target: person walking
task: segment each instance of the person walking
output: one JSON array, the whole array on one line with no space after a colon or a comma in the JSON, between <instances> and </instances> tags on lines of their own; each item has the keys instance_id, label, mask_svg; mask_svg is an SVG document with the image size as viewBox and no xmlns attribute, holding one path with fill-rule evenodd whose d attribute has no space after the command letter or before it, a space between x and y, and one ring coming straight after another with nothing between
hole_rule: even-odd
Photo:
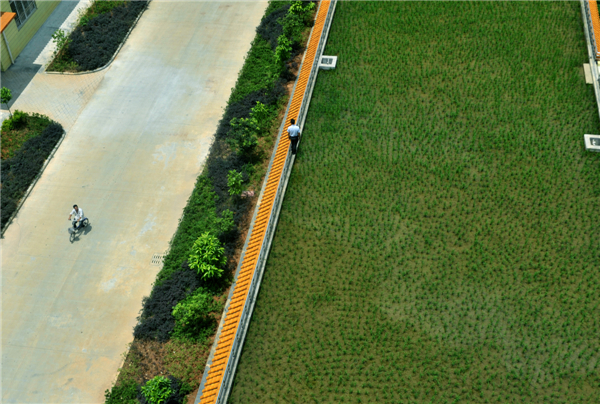
<instances>
[{"instance_id":1,"label":"person walking","mask_svg":"<svg viewBox=\"0 0 600 404\"><path fill-rule=\"evenodd\" d=\"M301 132L299 127L295 123L295 119L291 119L290 121L291 125L288 129L288 134L291 144L292 154L295 155L297 151L297 146Z\"/></svg>"}]
</instances>

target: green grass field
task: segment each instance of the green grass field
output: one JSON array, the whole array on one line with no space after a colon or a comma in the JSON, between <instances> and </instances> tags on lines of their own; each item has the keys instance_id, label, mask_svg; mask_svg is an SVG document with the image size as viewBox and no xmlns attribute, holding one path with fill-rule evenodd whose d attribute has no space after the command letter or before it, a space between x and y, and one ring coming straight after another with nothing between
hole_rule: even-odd
<instances>
[{"instance_id":1,"label":"green grass field","mask_svg":"<svg viewBox=\"0 0 600 404\"><path fill-rule=\"evenodd\" d=\"M587 56L579 2L339 2L325 54L339 55L337 71L320 72L259 296L238 369L230 403L600 403L600 156L584 150L583 133L600 133L598 113L592 87L585 84L582 66Z\"/></svg>"}]
</instances>

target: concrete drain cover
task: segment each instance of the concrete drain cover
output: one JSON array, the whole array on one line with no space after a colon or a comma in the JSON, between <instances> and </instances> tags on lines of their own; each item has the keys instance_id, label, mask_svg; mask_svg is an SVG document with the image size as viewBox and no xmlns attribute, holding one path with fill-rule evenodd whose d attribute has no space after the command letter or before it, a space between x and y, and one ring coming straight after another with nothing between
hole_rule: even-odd
<instances>
[{"instance_id":1,"label":"concrete drain cover","mask_svg":"<svg viewBox=\"0 0 600 404\"><path fill-rule=\"evenodd\" d=\"M596 135L585 134L584 139L586 150L591 151L600 152L600 135Z\"/></svg>"},{"instance_id":2,"label":"concrete drain cover","mask_svg":"<svg viewBox=\"0 0 600 404\"><path fill-rule=\"evenodd\" d=\"M591 71L590 65L588 64L583 64L585 80L587 84L593 84L593 77Z\"/></svg>"},{"instance_id":3,"label":"concrete drain cover","mask_svg":"<svg viewBox=\"0 0 600 404\"><path fill-rule=\"evenodd\" d=\"M322 56L319 62L319 67L320 69L329 70L335 69L337 62L337 56Z\"/></svg>"},{"instance_id":4,"label":"concrete drain cover","mask_svg":"<svg viewBox=\"0 0 600 404\"><path fill-rule=\"evenodd\" d=\"M155 254L152 256L151 265L162 265L164 260L165 255L164 253L162 254Z\"/></svg>"}]
</instances>

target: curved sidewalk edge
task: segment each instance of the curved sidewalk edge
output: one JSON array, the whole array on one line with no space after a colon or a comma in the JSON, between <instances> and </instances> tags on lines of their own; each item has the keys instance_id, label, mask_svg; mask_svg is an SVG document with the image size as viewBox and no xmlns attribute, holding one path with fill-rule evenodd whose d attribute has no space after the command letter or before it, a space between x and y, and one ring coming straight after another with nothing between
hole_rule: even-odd
<instances>
[{"instance_id":1,"label":"curved sidewalk edge","mask_svg":"<svg viewBox=\"0 0 600 404\"><path fill-rule=\"evenodd\" d=\"M295 118L299 125L303 125L307 112L319 67L319 61L324 49L336 6L336 0L321 0L300 69L275 146L246 240L236 272L234 284L231 289L212 349L209 356L195 403L200 404L218 403L223 404L227 402L232 386L235 373L260 286L272 239L274 235L285 192L295 157L289 153L289 140L285 134L291 118Z\"/></svg>"},{"instance_id":2,"label":"curved sidewalk edge","mask_svg":"<svg viewBox=\"0 0 600 404\"><path fill-rule=\"evenodd\" d=\"M141 17L148 8L152 0L149 0L147 5L140 13L128 31L126 35L109 61L103 66L96 69L90 71L80 72L51 72L46 71L47 66L44 66L43 73L47 74L70 75L82 75L94 73L98 72L105 69L110 66L118 54L122 47L125 43Z\"/></svg>"},{"instance_id":3,"label":"curved sidewalk edge","mask_svg":"<svg viewBox=\"0 0 600 404\"><path fill-rule=\"evenodd\" d=\"M40 170L30 185L21 199L17 207L13 213L9 218L4 228L0 234L0 238L2 238L10 225L19 212L24 203L48 165L51 160L61 144L66 135L66 131L63 130L63 134L62 135L51 152L48 156Z\"/></svg>"}]
</instances>

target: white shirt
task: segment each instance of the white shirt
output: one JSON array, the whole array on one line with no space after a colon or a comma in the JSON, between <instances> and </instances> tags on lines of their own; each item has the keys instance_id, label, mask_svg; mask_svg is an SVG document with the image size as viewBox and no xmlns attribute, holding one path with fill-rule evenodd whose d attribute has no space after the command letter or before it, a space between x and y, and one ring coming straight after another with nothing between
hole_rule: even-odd
<instances>
[{"instance_id":1,"label":"white shirt","mask_svg":"<svg viewBox=\"0 0 600 404\"><path fill-rule=\"evenodd\" d=\"M291 137L297 137L300 133L300 127L294 124L289 127L287 131L288 131L288 135Z\"/></svg>"},{"instance_id":2,"label":"white shirt","mask_svg":"<svg viewBox=\"0 0 600 404\"><path fill-rule=\"evenodd\" d=\"M71 215L73 215L74 220L80 220L84 218L83 214L83 210L80 208L79 207L77 213L74 208L71 213Z\"/></svg>"}]
</instances>

